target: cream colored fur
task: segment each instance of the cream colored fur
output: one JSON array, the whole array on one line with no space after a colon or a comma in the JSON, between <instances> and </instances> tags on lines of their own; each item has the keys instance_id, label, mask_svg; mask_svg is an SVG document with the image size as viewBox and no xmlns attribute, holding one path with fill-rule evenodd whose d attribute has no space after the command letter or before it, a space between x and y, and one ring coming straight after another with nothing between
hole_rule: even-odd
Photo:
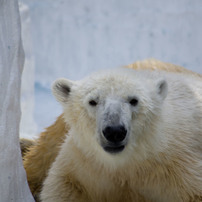
<instances>
[{"instance_id":1,"label":"cream colored fur","mask_svg":"<svg viewBox=\"0 0 202 202\"><path fill-rule=\"evenodd\" d=\"M71 126L65 141L62 145L61 149L52 166L44 183L41 196L42 202L88 201L125 202L141 201L172 202L200 201L202 196L202 82L201 78L193 74L180 74L164 72L137 71L125 69L119 69L116 71L101 72L79 82L74 82L63 79L56 81L53 87L53 91L58 101L60 101L64 109L64 117L66 124ZM101 145L101 133L100 126L102 123L103 112L108 108L113 111L113 104L111 108L105 105L109 102L112 103L118 103L125 113L121 119L128 130L127 143L123 151L114 154L104 151ZM134 96L138 98L139 102L137 107L131 107L128 100L129 96ZM89 100L94 99L98 102L97 106L89 106Z\"/></svg>"},{"instance_id":2,"label":"cream colored fur","mask_svg":"<svg viewBox=\"0 0 202 202\"><path fill-rule=\"evenodd\" d=\"M39 139L37 140L35 145L31 147L24 157L23 161L25 169L27 173L28 182L33 195L38 202L39 200L39 194L44 180L47 175L48 171L55 159L60 149L60 145L63 143L65 135L68 131L69 126L65 123L63 117L63 113L57 120L54 124L49 127L43 132L40 135ZM193 75L200 78L201 76L182 67L152 59L148 59L150 60L146 60L134 63L134 64L126 66L127 67L140 70L145 69L149 69L157 71L165 71L174 72L177 74L188 74ZM144 176L146 169L142 171ZM96 182L97 184L97 179ZM126 187L127 190L127 186Z\"/></svg>"},{"instance_id":3,"label":"cream colored fur","mask_svg":"<svg viewBox=\"0 0 202 202\"><path fill-rule=\"evenodd\" d=\"M55 123L48 127L45 131L41 133L38 139L36 140L34 145L29 148L28 147L28 152L24 154L23 160L24 168L25 168L30 189L36 201L39 201L39 195L41 191L42 185L45 178L49 169L56 157L60 148L60 145L63 143L65 136L68 132L68 127L64 122L63 118L63 114L57 118L57 119ZM22 142L25 140L21 140L21 144L22 146ZM23 149L24 152L24 148L20 148Z\"/></svg>"}]
</instances>

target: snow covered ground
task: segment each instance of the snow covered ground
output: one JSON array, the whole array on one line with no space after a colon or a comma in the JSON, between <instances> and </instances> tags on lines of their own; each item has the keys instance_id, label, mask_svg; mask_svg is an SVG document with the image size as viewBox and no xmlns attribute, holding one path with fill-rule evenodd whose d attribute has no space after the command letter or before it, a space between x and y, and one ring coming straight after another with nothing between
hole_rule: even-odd
<instances>
[{"instance_id":1,"label":"snow covered ground","mask_svg":"<svg viewBox=\"0 0 202 202\"><path fill-rule=\"evenodd\" d=\"M22 78L26 80L23 85L27 86L29 82L35 78L35 84L29 84L30 91L35 93L29 96L29 92L22 91L22 100L30 104L30 108L23 107L22 111L25 116L24 120L31 115L29 123L22 120L21 129L21 135L27 137L40 132L52 123L61 112L61 108L54 98L51 94L50 89L51 84L57 77L66 77L70 79L79 79L97 69L119 66L131 63L137 60L153 57L165 61L184 66L196 72L202 73L202 28L201 24L202 20L202 0L177 0L166 1L158 0L154 1L146 0L129 0L125 1L119 0L99 0L95 1L91 0L82 1L68 0L45 0L41 1L31 0L20 0L28 9L27 18L22 23L28 27L25 30L23 39L30 44L25 55L32 60L31 66L27 65L28 73ZM35 67L35 74L32 72Z\"/></svg>"}]
</instances>

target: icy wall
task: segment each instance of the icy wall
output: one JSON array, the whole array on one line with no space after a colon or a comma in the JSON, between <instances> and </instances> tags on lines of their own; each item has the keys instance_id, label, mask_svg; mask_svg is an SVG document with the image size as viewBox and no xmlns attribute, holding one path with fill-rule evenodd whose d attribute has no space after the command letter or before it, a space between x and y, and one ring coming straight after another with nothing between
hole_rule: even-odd
<instances>
[{"instance_id":1,"label":"icy wall","mask_svg":"<svg viewBox=\"0 0 202 202\"><path fill-rule=\"evenodd\" d=\"M194 71L202 73L202 59L201 55L202 51L202 0L173 0L167 1L157 0L153 1L149 0L87 0L83 1L67 0L21 0L29 6L31 21L31 31L33 39L33 53L35 57L36 77L36 101L35 118L38 125L48 126L42 121L49 120L55 110L54 117L58 114L60 110L51 95L52 92L45 90L49 88L52 81L59 77L66 77L70 79L79 79L96 69L118 66L133 63L134 61L152 57L169 62L184 66Z\"/></svg>"},{"instance_id":2,"label":"icy wall","mask_svg":"<svg viewBox=\"0 0 202 202\"><path fill-rule=\"evenodd\" d=\"M21 98L21 105L22 113L20 127L20 135L21 137L32 138L36 136L37 134L37 126L35 121L33 117L34 111L34 98L35 98L34 94L35 72L34 56L33 54L31 30L31 21L29 13L29 8L25 4L19 3L20 14L21 18L21 33L23 41L23 46L25 54L25 59L23 72L22 77Z\"/></svg>"},{"instance_id":3,"label":"icy wall","mask_svg":"<svg viewBox=\"0 0 202 202\"><path fill-rule=\"evenodd\" d=\"M21 76L24 59L24 55L22 47L20 32L20 21L17 0L0 0L0 202L7 202L13 201L18 202L30 202L34 201L29 190L24 169L22 163L22 159L19 144L19 137L20 109L20 90Z\"/></svg>"}]
</instances>

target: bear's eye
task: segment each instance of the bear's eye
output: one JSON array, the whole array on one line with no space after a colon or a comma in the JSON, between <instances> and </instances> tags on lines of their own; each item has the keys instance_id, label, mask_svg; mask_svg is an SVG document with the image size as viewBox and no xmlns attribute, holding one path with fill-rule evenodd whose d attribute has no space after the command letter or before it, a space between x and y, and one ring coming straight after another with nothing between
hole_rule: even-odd
<instances>
[{"instance_id":1,"label":"bear's eye","mask_svg":"<svg viewBox=\"0 0 202 202\"><path fill-rule=\"evenodd\" d=\"M98 103L94 100L90 100L89 103L89 105L94 106L98 105L96 104Z\"/></svg>"},{"instance_id":2,"label":"bear's eye","mask_svg":"<svg viewBox=\"0 0 202 202\"><path fill-rule=\"evenodd\" d=\"M129 103L133 106L137 106L138 102L138 99L134 98L130 99Z\"/></svg>"}]
</instances>

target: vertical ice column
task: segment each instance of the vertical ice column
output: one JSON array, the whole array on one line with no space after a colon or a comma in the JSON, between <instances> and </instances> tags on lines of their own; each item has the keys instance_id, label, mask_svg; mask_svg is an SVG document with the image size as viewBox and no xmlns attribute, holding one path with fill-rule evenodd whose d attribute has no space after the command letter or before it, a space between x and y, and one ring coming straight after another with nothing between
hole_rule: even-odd
<instances>
[{"instance_id":1,"label":"vertical ice column","mask_svg":"<svg viewBox=\"0 0 202 202\"><path fill-rule=\"evenodd\" d=\"M24 3L20 2L19 5L21 20L21 27L22 39L25 56L25 60L23 72L22 76L21 93L21 107L22 115L21 113L20 133L20 137L29 138L33 138L37 136L37 126L34 120L34 88L35 72L34 57L32 51L32 46L31 25L31 20L29 14L29 8Z\"/></svg>"},{"instance_id":2,"label":"vertical ice column","mask_svg":"<svg viewBox=\"0 0 202 202\"><path fill-rule=\"evenodd\" d=\"M20 91L21 75L23 67L24 56L21 39L20 20L17 0L0 0L0 201L5 202L13 201L18 202L30 202L34 201L27 184L25 171L22 164L21 155L19 145L19 137L20 109Z\"/></svg>"}]
</instances>

